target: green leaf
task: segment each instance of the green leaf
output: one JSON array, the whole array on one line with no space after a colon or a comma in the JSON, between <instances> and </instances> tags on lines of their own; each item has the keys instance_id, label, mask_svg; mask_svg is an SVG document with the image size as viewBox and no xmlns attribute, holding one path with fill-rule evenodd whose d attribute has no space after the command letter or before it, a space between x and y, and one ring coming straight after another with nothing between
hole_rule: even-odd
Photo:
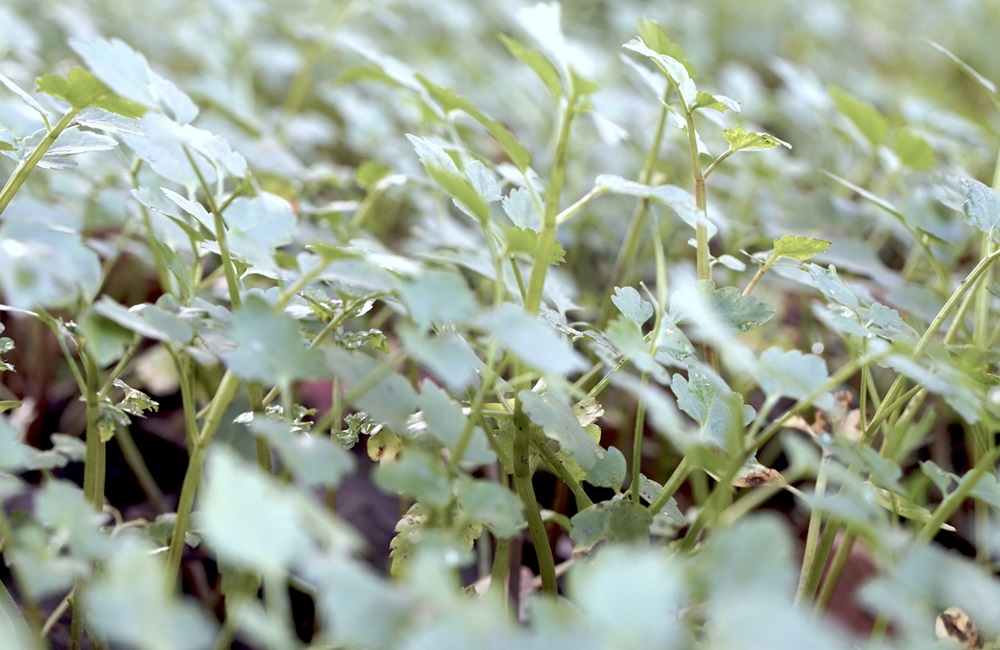
<instances>
[{"instance_id":1,"label":"green leaf","mask_svg":"<svg viewBox=\"0 0 1000 650\"><path fill-rule=\"evenodd\" d=\"M636 324L640 326L653 316L654 310L652 305L642 297L637 290L631 287L615 287L611 300L623 315Z\"/></svg>"},{"instance_id":2,"label":"green leaf","mask_svg":"<svg viewBox=\"0 0 1000 650\"><path fill-rule=\"evenodd\" d=\"M989 234L1000 228L1000 193L988 186L974 179L966 178L961 181L965 199L962 206L966 222L982 232Z\"/></svg>"},{"instance_id":3,"label":"green leaf","mask_svg":"<svg viewBox=\"0 0 1000 650\"><path fill-rule=\"evenodd\" d=\"M298 324L285 313L277 311L257 296L248 296L243 305L233 313L233 321L230 332L235 348L231 350L223 350L219 354L233 372L246 379L281 385L300 379L319 379L327 376L321 357L315 352L304 347Z\"/></svg>"},{"instance_id":4,"label":"green leaf","mask_svg":"<svg viewBox=\"0 0 1000 650\"><path fill-rule=\"evenodd\" d=\"M727 324L740 331L748 331L770 320L774 315L774 308L750 295L744 297L736 287L728 286L719 289L710 281L700 281L696 287L687 287L676 292L671 299L672 312L679 321L690 316L688 305L691 299L691 292L699 291L701 299L707 299L708 306L717 321Z\"/></svg>"},{"instance_id":5,"label":"green leaf","mask_svg":"<svg viewBox=\"0 0 1000 650\"><path fill-rule=\"evenodd\" d=\"M6 416L0 415L0 471L13 474L19 474L29 466L36 452L34 448L24 443L19 433L9 422Z\"/></svg>"},{"instance_id":6,"label":"green leaf","mask_svg":"<svg viewBox=\"0 0 1000 650\"><path fill-rule=\"evenodd\" d=\"M435 84L425 77L419 74L415 76L438 103L448 112L461 111L466 113L487 130L497 141L515 166L523 172L531 165L531 155L529 150L519 142L512 132L500 122L493 119L475 106L471 101L448 88Z\"/></svg>"},{"instance_id":7,"label":"green leaf","mask_svg":"<svg viewBox=\"0 0 1000 650\"><path fill-rule=\"evenodd\" d=\"M787 257L803 261L807 260L820 253L824 252L830 248L831 243L827 241L814 238L789 235L773 240L774 251L773 253L774 257Z\"/></svg>"},{"instance_id":8,"label":"green leaf","mask_svg":"<svg viewBox=\"0 0 1000 650\"><path fill-rule=\"evenodd\" d=\"M522 390L517 395L524 412L535 425L541 427L546 436L559 442L561 449L567 452L586 470L592 469L599 459L599 447L583 427L575 413L561 396L552 392L541 394L527 390Z\"/></svg>"},{"instance_id":9,"label":"green leaf","mask_svg":"<svg viewBox=\"0 0 1000 650\"><path fill-rule=\"evenodd\" d=\"M191 600L174 598L172 586L173 576L167 576L165 564L153 553L154 549L134 536L126 535L102 566L102 570L86 591L88 628L106 643L152 650L206 649L213 648L218 626L213 617Z\"/></svg>"},{"instance_id":10,"label":"green leaf","mask_svg":"<svg viewBox=\"0 0 1000 650\"><path fill-rule=\"evenodd\" d=\"M580 354L576 352L566 338L559 334L541 320L528 315L517 305L507 303L488 312L479 319L480 326L498 340L503 348L510 352L529 365L541 371L564 376L586 368L587 364Z\"/></svg>"},{"instance_id":11,"label":"green leaf","mask_svg":"<svg viewBox=\"0 0 1000 650\"><path fill-rule=\"evenodd\" d=\"M562 89L559 73L551 63L540 53L529 49L511 37L501 33L499 38L513 56L530 67L537 75L556 101L562 97Z\"/></svg>"},{"instance_id":12,"label":"green leaf","mask_svg":"<svg viewBox=\"0 0 1000 650\"><path fill-rule=\"evenodd\" d=\"M173 84L151 70L144 56L119 39L87 41L72 38L69 43L72 48L84 61L93 74L120 96L147 107L159 107L180 123L187 124L196 117L198 110L190 98Z\"/></svg>"},{"instance_id":13,"label":"green leaf","mask_svg":"<svg viewBox=\"0 0 1000 650\"><path fill-rule=\"evenodd\" d=\"M270 269L277 270L278 266L274 261L274 255L277 248L291 243L297 226L297 220L289 202L274 194L261 192L253 197L237 197L226 210L224 215L228 230L228 240L232 253L258 266Z\"/></svg>"},{"instance_id":14,"label":"green leaf","mask_svg":"<svg viewBox=\"0 0 1000 650\"><path fill-rule=\"evenodd\" d=\"M504 255L526 254L533 259L537 253L539 233L534 230L522 228L515 226L505 226L502 231L505 246ZM565 262L565 251L560 242L556 239L549 260L549 265L557 265Z\"/></svg>"},{"instance_id":15,"label":"green leaf","mask_svg":"<svg viewBox=\"0 0 1000 650\"><path fill-rule=\"evenodd\" d=\"M38 521L48 527L60 544L65 544L75 557L95 559L104 556L110 545L110 539L100 528L106 517L95 509L87 500L79 487L71 482L62 480L51 480L43 485L35 496L34 513Z\"/></svg>"},{"instance_id":16,"label":"green leaf","mask_svg":"<svg viewBox=\"0 0 1000 650\"><path fill-rule=\"evenodd\" d=\"M896 310L876 302L871 305L866 325L867 329L880 337L892 342L901 340L905 341L916 342L919 337L916 331L904 322Z\"/></svg>"},{"instance_id":17,"label":"green leaf","mask_svg":"<svg viewBox=\"0 0 1000 650\"><path fill-rule=\"evenodd\" d=\"M936 163L936 156L933 150L926 140L912 130L904 128L897 131L893 139L892 148L903 164L918 171L931 171Z\"/></svg>"},{"instance_id":18,"label":"green leaf","mask_svg":"<svg viewBox=\"0 0 1000 650\"><path fill-rule=\"evenodd\" d=\"M760 356L759 372L756 377L759 385L769 399L775 400L780 397L803 398L824 385L828 378L828 372L824 360L820 357L810 354L804 354L796 350L784 351L776 347L771 347ZM826 391L815 400L815 404L827 412L832 412L836 405L832 394Z\"/></svg>"},{"instance_id":19,"label":"green leaf","mask_svg":"<svg viewBox=\"0 0 1000 650\"><path fill-rule=\"evenodd\" d=\"M710 222L704 212L698 208L693 196L686 190L674 185L648 186L616 175L602 174L595 179L595 188L616 193L654 200L668 206L686 223L693 228L699 225L704 226L710 239L717 233L718 228Z\"/></svg>"},{"instance_id":20,"label":"green leaf","mask_svg":"<svg viewBox=\"0 0 1000 650\"><path fill-rule=\"evenodd\" d=\"M351 353L335 347L326 351L330 367L334 374L344 380L348 388L379 377L363 394L358 396L353 402L356 407L368 413L374 420L384 423L395 432L405 432L407 419L417 408L418 401L416 394L408 381L397 373L387 371L383 364L360 353Z\"/></svg>"},{"instance_id":21,"label":"green leaf","mask_svg":"<svg viewBox=\"0 0 1000 650\"><path fill-rule=\"evenodd\" d=\"M742 428L751 422L756 415L753 407L743 404L742 395L734 392L717 376L694 366L688 368L689 377L686 378L679 374L674 374L671 389L677 399L677 406L694 420L699 425L699 436L704 440L723 450L731 449L733 440L742 440Z\"/></svg>"},{"instance_id":22,"label":"green leaf","mask_svg":"<svg viewBox=\"0 0 1000 650\"><path fill-rule=\"evenodd\" d=\"M544 211L544 203L537 209L529 191L524 188L514 188L502 201L502 208L516 227L540 232L542 225L542 220L539 210Z\"/></svg>"},{"instance_id":23,"label":"green leaf","mask_svg":"<svg viewBox=\"0 0 1000 650\"><path fill-rule=\"evenodd\" d=\"M306 578L316 585L316 605L318 617L323 621L322 640L336 647L387 649L399 647L410 634L410 613L421 605L413 596L364 565L347 557L326 554L305 565Z\"/></svg>"},{"instance_id":24,"label":"green leaf","mask_svg":"<svg viewBox=\"0 0 1000 650\"><path fill-rule=\"evenodd\" d=\"M701 91L697 91L694 104L691 108L694 110L701 108L709 108L721 112L729 110L740 113L740 104L731 98L721 95L713 95L709 93ZM771 136L764 136L772 139Z\"/></svg>"},{"instance_id":25,"label":"green leaf","mask_svg":"<svg viewBox=\"0 0 1000 650\"><path fill-rule=\"evenodd\" d=\"M653 356L650 352L650 345L644 338L639 328L634 322L620 316L614 319L608 326L605 331L606 338L641 371L650 375L659 383L665 385L669 383L669 376L666 370Z\"/></svg>"},{"instance_id":26,"label":"green leaf","mask_svg":"<svg viewBox=\"0 0 1000 650\"><path fill-rule=\"evenodd\" d=\"M808 264L805 268L817 289L829 299L842 305L857 314L861 311L860 303L857 297L840 278L834 265L824 268L815 264Z\"/></svg>"},{"instance_id":27,"label":"green leaf","mask_svg":"<svg viewBox=\"0 0 1000 650\"><path fill-rule=\"evenodd\" d=\"M50 74L44 75L37 80L37 87L40 91L67 102L76 109L82 109L88 107L97 107L126 117L139 118L145 113L146 109L143 105L116 95L112 90L90 72L81 68L71 68L65 78Z\"/></svg>"},{"instance_id":28,"label":"green leaf","mask_svg":"<svg viewBox=\"0 0 1000 650\"><path fill-rule=\"evenodd\" d=\"M26 597L35 601L53 596L66 594L73 586L74 581L89 576L91 568L88 562L83 559L66 553L62 543L48 534L41 525L31 520L22 523L14 530L13 539L5 543L4 556Z\"/></svg>"},{"instance_id":29,"label":"green leaf","mask_svg":"<svg viewBox=\"0 0 1000 650\"><path fill-rule=\"evenodd\" d=\"M427 139L407 134L427 174L448 194L453 198L456 203L481 223L486 223L489 219L489 208L467 176L460 172L454 162L441 147Z\"/></svg>"},{"instance_id":30,"label":"green leaf","mask_svg":"<svg viewBox=\"0 0 1000 650\"><path fill-rule=\"evenodd\" d=\"M586 481L592 485L612 489L617 493L621 488L625 480L627 472L626 460L622 452L615 447L611 446L601 452L597 461L586 473Z\"/></svg>"},{"instance_id":31,"label":"green leaf","mask_svg":"<svg viewBox=\"0 0 1000 650\"><path fill-rule=\"evenodd\" d=\"M457 495L459 507L471 519L487 526L497 537L505 539L514 535L525 526L521 500L509 490L493 482L472 479L466 476L459 481Z\"/></svg>"},{"instance_id":32,"label":"green leaf","mask_svg":"<svg viewBox=\"0 0 1000 650\"><path fill-rule=\"evenodd\" d=\"M597 550L594 556L575 563L566 580L570 599L585 621L582 641L566 647L589 648L692 648L698 646L685 625L679 623L683 616L681 610L689 600L689 579L684 570L684 564L658 547L609 546ZM545 647L560 647L553 643Z\"/></svg>"},{"instance_id":33,"label":"green leaf","mask_svg":"<svg viewBox=\"0 0 1000 650\"><path fill-rule=\"evenodd\" d=\"M256 571L277 573L285 571L313 546L302 522L301 508L286 488L237 457L234 452L224 448L214 448L209 454L205 469L205 484L200 496L200 507L193 515L204 540L216 553L221 560Z\"/></svg>"},{"instance_id":34,"label":"green leaf","mask_svg":"<svg viewBox=\"0 0 1000 650\"><path fill-rule=\"evenodd\" d=\"M417 277L402 283L399 289L402 300L407 305L412 320L424 329L435 323L463 323L475 313L477 304L474 296L463 278L457 273L450 271L426 271Z\"/></svg>"},{"instance_id":35,"label":"green leaf","mask_svg":"<svg viewBox=\"0 0 1000 650\"><path fill-rule=\"evenodd\" d=\"M247 173L247 164L242 155L235 151L226 139L211 132L193 127L188 124L179 124L161 113L148 112L140 122L141 134L122 133L119 137L144 162L155 172L164 178L178 183L189 189L197 188L201 184L192 164L192 158L198 171L207 184L216 183L220 175L240 179Z\"/></svg>"},{"instance_id":36,"label":"green leaf","mask_svg":"<svg viewBox=\"0 0 1000 650\"><path fill-rule=\"evenodd\" d=\"M436 333L429 336L414 328L403 325L399 325L397 332L408 354L426 368L441 382L457 394L462 394L465 389L476 384L478 379L476 371L481 362L469 344L456 332Z\"/></svg>"},{"instance_id":37,"label":"green leaf","mask_svg":"<svg viewBox=\"0 0 1000 650\"><path fill-rule=\"evenodd\" d=\"M312 487L336 488L345 476L354 469L354 459L343 447L328 436L311 434L305 431L301 431L302 425L293 423L289 420L267 415L250 414L252 418L249 423L250 429L256 434L267 439L268 443L276 450L282 464L297 482Z\"/></svg>"},{"instance_id":38,"label":"green leaf","mask_svg":"<svg viewBox=\"0 0 1000 650\"><path fill-rule=\"evenodd\" d=\"M855 97L836 87L830 89L831 96L838 110L852 122L872 145L876 147L884 143L888 132L888 123L884 116L871 104Z\"/></svg>"},{"instance_id":39,"label":"green leaf","mask_svg":"<svg viewBox=\"0 0 1000 650\"><path fill-rule=\"evenodd\" d=\"M446 506L452 497L447 474L440 458L414 445L407 445L396 460L381 462L373 473L374 484L386 492L404 495L422 500L429 505L440 507Z\"/></svg>"},{"instance_id":40,"label":"green leaf","mask_svg":"<svg viewBox=\"0 0 1000 650\"><path fill-rule=\"evenodd\" d=\"M93 296L101 283L101 266L97 254L81 241L79 234L61 228L57 229L39 221L7 219L0 227L0 290L3 294L5 303L13 307L29 310L40 308L46 309L70 306L83 296Z\"/></svg>"},{"instance_id":41,"label":"green leaf","mask_svg":"<svg viewBox=\"0 0 1000 650\"><path fill-rule=\"evenodd\" d=\"M13 93L19 96L24 103L40 115L44 120L48 119L49 115L48 111L43 107L29 94L5 75L0 74L0 83Z\"/></svg>"},{"instance_id":42,"label":"green leaf","mask_svg":"<svg viewBox=\"0 0 1000 650\"><path fill-rule=\"evenodd\" d=\"M769 134L757 132L747 132L742 126L737 126L723 131L723 136L730 146L731 151L761 151L781 146L791 150L791 145Z\"/></svg>"},{"instance_id":43,"label":"green leaf","mask_svg":"<svg viewBox=\"0 0 1000 650\"><path fill-rule=\"evenodd\" d=\"M576 549L581 550L591 548L598 543L603 541L636 543L648 540L652 516L645 507L631 500L616 496L612 500L599 503L582 510L571 518L571 529L570 536Z\"/></svg>"},{"instance_id":44,"label":"green leaf","mask_svg":"<svg viewBox=\"0 0 1000 650\"><path fill-rule=\"evenodd\" d=\"M420 387L419 405L429 433L443 445L452 450L458 443L467 423L467 418L458 402L454 400L443 390L431 381L426 379L421 382Z\"/></svg>"},{"instance_id":45,"label":"green leaf","mask_svg":"<svg viewBox=\"0 0 1000 650\"><path fill-rule=\"evenodd\" d=\"M647 477L644 474L640 474L639 493L641 498L647 503L653 503L662 491L663 486ZM685 519L679 508L675 499L670 497L660 514L662 514L670 518L673 522L681 525L685 524Z\"/></svg>"},{"instance_id":46,"label":"green leaf","mask_svg":"<svg viewBox=\"0 0 1000 650\"><path fill-rule=\"evenodd\" d=\"M101 367L116 361L123 355L127 347L135 341L136 337L133 332L122 327L115 322L101 315L91 308L81 315L78 325L78 338L86 347L88 352Z\"/></svg>"},{"instance_id":47,"label":"green leaf","mask_svg":"<svg viewBox=\"0 0 1000 650\"><path fill-rule=\"evenodd\" d=\"M671 41L660 24L654 20L644 17L639 22L638 31L641 38L648 47L657 53L669 56L682 64L692 79L696 76L695 66L685 57L680 47Z\"/></svg>"},{"instance_id":48,"label":"green leaf","mask_svg":"<svg viewBox=\"0 0 1000 650\"><path fill-rule=\"evenodd\" d=\"M694 105L696 90L692 79L686 67L682 62L667 54L657 52L649 47L642 38L634 38L622 46L650 59L659 67L678 90L687 109Z\"/></svg>"},{"instance_id":49,"label":"green leaf","mask_svg":"<svg viewBox=\"0 0 1000 650\"><path fill-rule=\"evenodd\" d=\"M126 308L107 296L102 296L93 306L93 311L128 330L146 338L178 344L187 344L194 336L194 330L189 324L173 314L153 305L147 303Z\"/></svg>"}]
</instances>

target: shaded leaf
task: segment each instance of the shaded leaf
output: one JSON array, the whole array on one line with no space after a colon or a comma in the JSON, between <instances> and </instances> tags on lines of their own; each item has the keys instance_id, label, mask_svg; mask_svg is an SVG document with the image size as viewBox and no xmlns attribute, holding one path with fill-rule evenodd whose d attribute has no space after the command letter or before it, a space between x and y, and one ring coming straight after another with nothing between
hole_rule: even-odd
<instances>
[{"instance_id":1,"label":"shaded leaf","mask_svg":"<svg viewBox=\"0 0 1000 650\"><path fill-rule=\"evenodd\" d=\"M562 449L570 453L575 460L586 470L592 468L598 460L598 446L580 423L578 417L560 395L553 393L540 394L527 390L522 390L517 394L524 412L534 424L542 428L546 436L559 442Z\"/></svg>"},{"instance_id":2,"label":"shaded leaf","mask_svg":"<svg viewBox=\"0 0 1000 650\"><path fill-rule=\"evenodd\" d=\"M457 496L459 507L474 521L481 522L500 538L505 539L514 535L525 526L521 500L509 490L495 483L463 477L458 483Z\"/></svg>"},{"instance_id":3,"label":"shaded leaf","mask_svg":"<svg viewBox=\"0 0 1000 650\"><path fill-rule=\"evenodd\" d=\"M476 300L465 281L459 274L449 271L426 271L415 278L401 283L399 290L401 297L408 308L411 318L421 327L426 328L435 323L461 323L472 316L476 309Z\"/></svg>"},{"instance_id":4,"label":"shaded leaf","mask_svg":"<svg viewBox=\"0 0 1000 650\"><path fill-rule=\"evenodd\" d=\"M988 234L1000 228L1000 193L975 179L966 178L961 181L965 200L962 205L963 212L968 223L980 231Z\"/></svg>"},{"instance_id":5,"label":"shaded leaf","mask_svg":"<svg viewBox=\"0 0 1000 650\"><path fill-rule=\"evenodd\" d=\"M285 313L277 311L257 296L249 296L241 307L234 312L230 333L236 349L220 351L220 355L232 371L242 378L281 385L300 379L318 379L327 376L321 357L314 351L304 347L297 323Z\"/></svg>"},{"instance_id":6,"label":"shaded leaf","mask_svg":"<svg viewBox=\"0 0 1000 650\"><path fill-rule=\"evenodd\" d=\"M587 367L586 363L580 354L575 351L570 343L541 320L527 315L524 310L513 304L507 303L491 310L482 316L479 320L480 325L500 342L501 346L529 365L539 370L564 376Z\"/></svg>"},{"instance_id":7,"label":"shaded leaf","mask_svg":"<svg viewBox=\"0 0 1000 650\"><path fill-rule=\"evenodd\" d=\"M623 315L636 324L640 326L653 316L654 311L652 305L642 297L637 290L631 287L615 287L611 300Z\"/></svg>"},{"instance_id":8,"label":"shaded leaf","mask_svg":"<svg viewBox=\"0 0 1000 650\"><path fill-rule=\"evenodd\" d=\"M652 516L646 508L631 500L618 496L609 501L599 503L582 510L571 518L571 529L570 536L576 549L589 549L601 541L624 542L642 542L648 539Z\"/></svg>"}]
</instances>

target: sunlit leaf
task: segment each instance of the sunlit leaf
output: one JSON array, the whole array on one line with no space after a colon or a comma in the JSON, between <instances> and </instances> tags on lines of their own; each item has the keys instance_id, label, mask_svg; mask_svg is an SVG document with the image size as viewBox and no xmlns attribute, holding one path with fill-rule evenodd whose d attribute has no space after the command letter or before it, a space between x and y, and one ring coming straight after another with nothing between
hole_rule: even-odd
<instances>
[{"instance_id":1,"label":"sunlit leaf","mask_svg":"<svg viewBox=\"0 0 1000 650\"><path fill-rule=\"evenodd\" d=\"M732 151L761 151L781 146L791 150L791 145L769 134L757 132L747 132L742 126L737 126L723 131L723 136L729 144Z\"/></svg>"},{"instance_id":2,"label":"sunlit leaf","mask_svg":"<svg viewBox=\"0 0 1000 650\"><path fill-rule=\"evenodd\" d=\"M789 235L786 235L778 239L775 239L773 243L775 257L788 257L802 261L807 260L820 253L824 252L830 248L831 243L827 241L813 238Z\"/></svg>"}]
</instances>

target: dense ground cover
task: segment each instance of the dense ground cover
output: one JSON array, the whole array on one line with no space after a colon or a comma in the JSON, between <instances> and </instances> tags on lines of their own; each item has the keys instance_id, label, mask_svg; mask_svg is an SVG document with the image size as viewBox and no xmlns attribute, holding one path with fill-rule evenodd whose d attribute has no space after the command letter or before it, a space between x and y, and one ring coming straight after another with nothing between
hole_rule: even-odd
<instances>
[{"instance_id":1,"label":"dense ground cover","mask_svg":"<svg viewBox=\"0 0 1000 650\"><path fill-rule=\"evenodd\" d=\"M0 593L0 637L19 647L198 648L424 648L939 647L938 636L972 649L1000 636L997 460L1000 218L995 40L1000 12L992 3L955 0L917 9L904 2L759 2L644 3L288 2L143 3L15 0L0 6L0 292L0 533L7 570Z\"/></svg>"}]
</instances>

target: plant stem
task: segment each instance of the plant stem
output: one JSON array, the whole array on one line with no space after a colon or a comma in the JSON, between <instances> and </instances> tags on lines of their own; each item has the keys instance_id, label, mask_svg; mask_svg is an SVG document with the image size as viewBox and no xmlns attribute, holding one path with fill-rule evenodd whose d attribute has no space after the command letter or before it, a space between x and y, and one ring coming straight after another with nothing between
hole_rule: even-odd
<instances>
[{"instance_id":1,"label":"plant stem","mask_svg":"<svg viewBox=\"0 0 1000 650\"><path fill-rule=\"evenodd\" d=\"M189 525L189 521L198 487L208 446L219 427L226 410L234 397L240 384L239 377L227 370L220 383L207 415L201 431L195 440L182 488L170 545L167 556L167 573L171 590L175 589L185 542L185 538Z\"/></svg>"},{"instance_id":2,"label":"plant stem","mask_svg":"<svg viewBox=\"0 0 1000 650\"><path fill-rule=\"evenodd\" d=\"M857 537L855 532L848 530L842 539L832 561L815 604L815 613L821 613L826 611L833 597L837 585L842 575ZM822 574L822 569L816 573Z\"/></svg>"},{"instance_id":3,"label":"plant stem","mask_svg":"<svg viewBox=\"0 0 1000 650\"><path fill-rule=\"evenodd\" d=\"M0 194L0 214L2 214L27 178L55 142L61 133L67 129L82 109L74 107L67 111L59 121L42 139L37 146L26 159L21 162L9 178Z\"/></svg>"},{"instance_id":4,"label":"plant stem","mask_svg":"<svg viewBox=\"0 0 1000 650\"><path fill-rule=\"evenodd\" d=\"M816 556L816 548L819 538L823 517L820 511L812 509L807 530L807 536L803 555L801 572L795 598L796 604L801 603L806 594L807 585L810 579ZM822 497L825 492L827 480L827 474L831 460L829 454L824 454L820 462L816 478L815 493L816 497ZM807 595L811 597L812 591Z\"/></svg>"},{"instance_id":5,"label":"plant stem","mask_svg":"<svg viewBox=\"0 0 1000 650\"><path fill-rule=\"evenodd\" d=\"M529 279L528 290L525 299L525 311L532 315L537 314L541 304L545 280L555 242L559 201L564 183L569 153L569 140L572 124L579 109L578 102L580 97L573 95L567 101L567 105L561 116L559 133L557 138L554 161L545 198L545 210L541 229L539 233L536 253Z\"/></svg>"},{"instance_id":6,"label":"plant stem","mask_svg":"<svg viewBox=\"0 0 1000 650\"><path fill-rule=\"evenodd\" d=\"M958 286L940 310L911 352L911 359L916 360L925 352L936 334L953 311L957 309L963 296L967 290L975 285L983 274L1000 258L1000 249L983 258L977 265ZM869 445L876 432L878 427L891 413L887 406L894 403L900 392L904 390L907 379L904 375L900 374L889 388L880 406L873 415L872 420L863 437L862 443Z\"/></svg>"},{"instance_id":7,"label":"plant stem","mask_svg":"<svg viewBox=\"0 0 1000 650\"><path fill-rule=\"evenodd\" d=\"M684 456L656 498L651 502L647 508L654 515L660 512L666 505L679 488L687 478L696 468L689 460L687 456Z\"/></svg>"},{"instance_id":8,"label":"plant stem","mask_svg":"<svg viewBox=\"0 0 1000 650\"><path fill-rule=\"evenodd\" d=\"M536 554L538 562L543 591L553 595L557 593L557 585L554 560L532 483L529 462L530 440L530 421L522 409L521 401L518 399L515 406L514 419L514 479L517 493L522 502L529 531Z\"/></svg>"}]
</instances>

